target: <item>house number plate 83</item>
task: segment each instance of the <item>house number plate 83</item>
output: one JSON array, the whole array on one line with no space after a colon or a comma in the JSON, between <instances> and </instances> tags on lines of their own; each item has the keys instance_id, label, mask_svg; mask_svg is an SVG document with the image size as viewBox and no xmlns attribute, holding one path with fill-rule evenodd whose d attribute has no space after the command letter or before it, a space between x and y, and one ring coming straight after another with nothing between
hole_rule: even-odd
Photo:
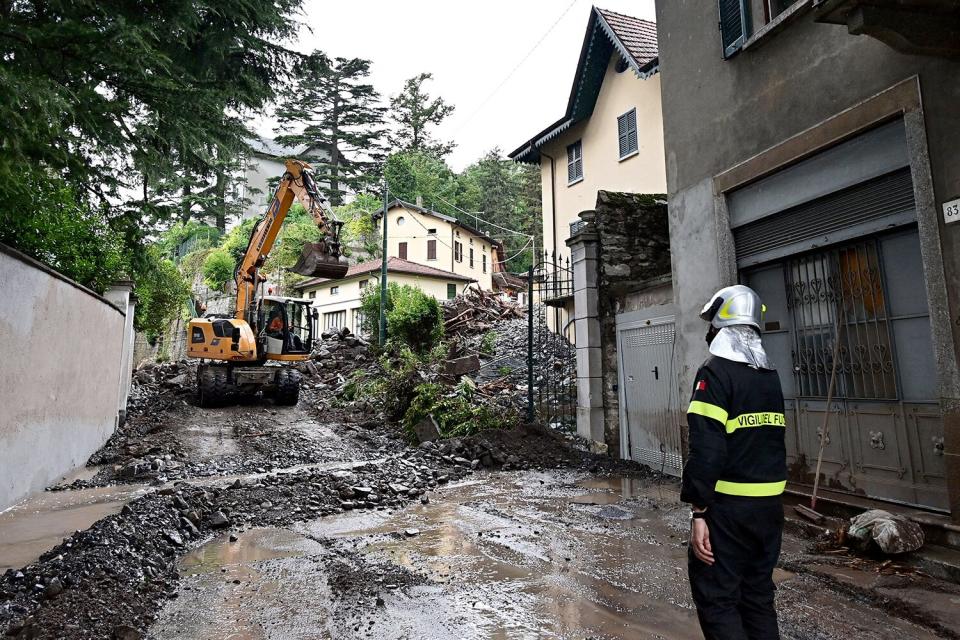
<instances>
[{"instance_id":1,"label":"house number plate 83","mask_svg":"<svg viewBox=\"0 0 960 640\"><path fill-rule=\"evenodd\" d=\"M960 221L960 198L943 203L943 210L945 223L950 223Z\"/></svg>"}]
</instances>

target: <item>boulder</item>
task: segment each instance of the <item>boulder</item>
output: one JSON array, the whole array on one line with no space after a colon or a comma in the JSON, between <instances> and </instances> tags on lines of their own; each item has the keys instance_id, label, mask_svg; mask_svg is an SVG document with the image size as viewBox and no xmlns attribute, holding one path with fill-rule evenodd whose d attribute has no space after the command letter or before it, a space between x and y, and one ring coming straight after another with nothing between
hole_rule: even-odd
<instances>
[{"instance_id":1,"label":"boulder","mask_svg":"<svg viewBox=\"0 0 960 640\"><path fill-rule=\"evenodd\" d=\"M884 554L899 554L917 550L924 545L924 536L921 527L916 523L900 515L895 515L883 510L869 510L851 519L850 525L847 533L848 537L858 548L865 549L874 546L880 549Z\"/></svg>"}]
</instances>

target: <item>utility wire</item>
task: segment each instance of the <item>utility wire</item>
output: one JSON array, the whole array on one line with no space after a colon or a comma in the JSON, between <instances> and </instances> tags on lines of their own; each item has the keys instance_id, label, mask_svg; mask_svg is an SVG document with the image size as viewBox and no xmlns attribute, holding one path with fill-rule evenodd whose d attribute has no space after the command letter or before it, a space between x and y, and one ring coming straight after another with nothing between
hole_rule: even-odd
<instances>
[{"instance_id":1,"label":"utility wire","mask_svg":"<svg viewBox=\"0 0 960 640\"><path fill-rule=\"evenodd\" d=\"M494 261L495 263L500 264L504 264L513 259L524 253L534 240L535 239L531 236L522 248L516 253L512 256L508 257L501 261Z\"/></svg>"},{"instance_id":2,"label":"utility wire","mask_svg":"<svg viewBox=\"0 0 960 640\"><path fill-rule=\"evenodd\" d=\"M477 213L468 212L441 197L438 194L436 197L448 205L464 214L473 218L478 221L506 232L515 234L516 235L527 238L533 238L535 235L520 232L500 226L485 219L478 217ZM478 212L482 214L487 212Z\"/></svg>"},{"instance_id":3,"label":"utility wire","mask_svg":"<svg viewBox=\"0 0 960 640\"><path fill-rule=\"evenodd\" d=\"M511 78L516 72L531 56L556 27L578 1L579 0L572 0L559 16L523 57L470 115L460 125L453 133L454 138L474 117L480 113L483 109Z\"/></svg>"}]
</instances>

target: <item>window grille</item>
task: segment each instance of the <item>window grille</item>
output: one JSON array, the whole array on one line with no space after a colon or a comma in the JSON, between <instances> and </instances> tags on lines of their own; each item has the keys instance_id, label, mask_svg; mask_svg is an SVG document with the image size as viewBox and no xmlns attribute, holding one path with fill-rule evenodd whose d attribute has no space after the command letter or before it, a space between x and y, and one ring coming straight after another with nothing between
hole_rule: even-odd
<instances>
[{"instance_id":1,"label":"window grille","mask_svg":"<svg viewBox=\"0 0 960 640\"><path fill-rule=\"evenodd\" d=\"M788 261L785 268L787 303L794 327L793 368L799 395L807 397L827 397L835 350L838 340L836 375L833 393L835 398L890 400L898 399L894 351L887 309L887 297L878 241L872 239L798 257Z\"/></svg>"},{"instance_id":2,"label":"window grille","mask_svg":"<svg viewBox=\"0 0 960 640\"><path fill-rule=\"evenodd\" d=\"M583 179L582 141L578 140L567 147L568 173L568 185Z\"/></svg>"},{"instance_id":3,"label":"window grille","mask_svg":"<svg viewBox=\"0 0 960 640\"><path fill-rule=\"evenodd\" d=\"M340 329L346 326L346 310L340 310L342 311L329 312L324 314L324 329Z\"/></svg>"},{"instance_id":4,"label":"window grille","mask_svg":"<svg viewBox=\"0 0 960 640\"><path fill-rule=\"evenodd\" d=\"M637 123L636 116L636 110L635 108L622 115L617 118L619 146L619 158L622 159L638 151Z\"/></svg>"}]
</instances>

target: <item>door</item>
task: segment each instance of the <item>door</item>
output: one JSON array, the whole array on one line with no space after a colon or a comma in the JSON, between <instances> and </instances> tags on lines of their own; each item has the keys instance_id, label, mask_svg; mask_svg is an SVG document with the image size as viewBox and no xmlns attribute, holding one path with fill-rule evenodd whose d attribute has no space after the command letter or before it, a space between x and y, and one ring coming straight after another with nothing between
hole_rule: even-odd
<instances>
[{"instance_id":1,"label":"door","mask_svg":"<svg viewBox=\"0 0 960 640\"><path fill-rule=\"evenodd\" d=\"M617 335L619 366L619 385L621 436L621 448L623 456L668 474L679 476L682 468L680 427L678 418L679 404L675 387L672 363L675 339L674 316L665 316L643 320L628 321L630 314L623 314L618 317Z\"/></svg>"}]
</instances>

